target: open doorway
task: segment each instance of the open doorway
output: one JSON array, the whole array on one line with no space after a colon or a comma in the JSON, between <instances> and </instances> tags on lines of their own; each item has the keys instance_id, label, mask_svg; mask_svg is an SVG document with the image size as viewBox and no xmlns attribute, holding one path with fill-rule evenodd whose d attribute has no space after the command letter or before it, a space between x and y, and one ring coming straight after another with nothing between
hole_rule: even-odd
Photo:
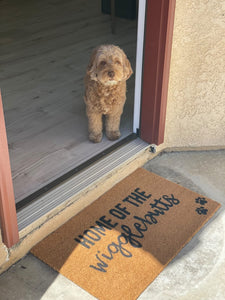
<instances>
[{"instance_id":1,"label":"open doorway","mask_svg":"<svg viewBox=\"0 0 225 300\"><path fill-rule=\"evenodd\" d=\"M89 143L88 136L87 122L83 97L84 91L83 80L88 62L92 49L101 44L115 44L121 47L127 55L135 72L137 24L137 18L116 18L116 30L113 35L111 28L111 16L103 11L101 0L47 0L33 1L2 0L1 5L1 45L0 49L1 69L1 85L13 180L16 202L18 203L33 193L94 157L117 142L111 142L105 136L100 144ZM135 76L133 75L127 83L127 99L121 121L121 140L132 133Z\"/></svg>"}]
</instances>

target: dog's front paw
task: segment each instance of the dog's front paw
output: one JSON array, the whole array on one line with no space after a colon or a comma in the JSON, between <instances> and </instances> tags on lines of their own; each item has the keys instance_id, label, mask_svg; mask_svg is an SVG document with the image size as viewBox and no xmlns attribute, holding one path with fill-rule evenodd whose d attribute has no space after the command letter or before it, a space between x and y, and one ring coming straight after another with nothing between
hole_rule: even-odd
<instances>
[{"instance_id":1,"label":"dog's front paw","mask_svg":"<svg viewBox=\"0 0 225 300\"><path fill-rule=\"evenodd\" d=\"M121 135L119 130L115 131L111 131L107 132L107 135L108 139L113 141L119 139Z\"/></svg>"},{"instance_id":2,"label":"dog's front paw","mask_svg":"<svg viewBox=\"0 0 225 300\"><path fill-rule=\"evenodd\" d=\"M102 138L102 133L97 134L93 133L90 133L89 136L89 140L94 143L98 143L101 142Z\"/></svg>"}]
</instances>

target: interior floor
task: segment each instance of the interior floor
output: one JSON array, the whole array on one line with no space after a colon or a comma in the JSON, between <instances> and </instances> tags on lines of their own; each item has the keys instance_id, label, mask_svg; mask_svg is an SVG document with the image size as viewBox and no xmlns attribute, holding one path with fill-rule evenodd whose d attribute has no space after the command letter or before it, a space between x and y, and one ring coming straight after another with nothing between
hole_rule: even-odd
<instances>
[{"instance_id":1,"label":"interior floor","mask_svg":"<svg viewBox=\"0 0 225 300\"><path fill-rule=\"evenodd\" d=\"M110 141L105 136L100 144L89 143L87 121L83 96L84 91L83 80L91 51L98 45L112 43L120 46L126 53L131 62L133 70L135 70L136 46L136 20L116 18L116 32L112 35L111 26L111 16L101 12L101 0L96 0L20 0L1 0L0 6L0 86L3 100L15 196L17 202L101 152L115 143ZM128 81L127 100L121 122L121 139L132 133L134 86L134 74Z\"/></svg>"}]
</instances>

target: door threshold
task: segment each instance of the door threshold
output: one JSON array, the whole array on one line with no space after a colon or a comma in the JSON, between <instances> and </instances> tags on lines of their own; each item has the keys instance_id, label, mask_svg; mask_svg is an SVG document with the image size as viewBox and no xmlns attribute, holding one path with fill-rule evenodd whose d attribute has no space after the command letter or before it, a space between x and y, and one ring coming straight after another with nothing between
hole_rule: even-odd
<instances>
[{"instance_id":1,"label":"door threshold","mask_svg":"<svg viewBox=\"0 0 225 300\"><path fill-rule=\"evenodd\" d=\"M51 190L61 184L68 179L69 179L85 169L105 156L116 150L116 149L129 142L137 138L136 134L132 133L124 138L119 140L111 146L99 153L93 157L87 160L83 163L77 166L63 175L58 177L58 178L51 182L47 184L33 193L16 203L16 208L17 212L26 206Z\"/></svg>"},{"instance_id":2,"label":"door threshold","mask_svg":"<svg viewBox=\"0 0 225 300\"><path fill-rule=\"evenodd\" d=\"M148 148L149 148L149 144L143 141L139 137L122 146L77 174L71 177L61 184L52 189L48 192L38 198L33 202L20 209L17 213L18 227L19 231L24 229L40 218L49 213L55 209L63 204L68 202L71 198L78 194L83 190L96 183L104 179L105 176L115 170L121 165L132 159L134 157L141 153Z\"/></svg>"}]
</instances>

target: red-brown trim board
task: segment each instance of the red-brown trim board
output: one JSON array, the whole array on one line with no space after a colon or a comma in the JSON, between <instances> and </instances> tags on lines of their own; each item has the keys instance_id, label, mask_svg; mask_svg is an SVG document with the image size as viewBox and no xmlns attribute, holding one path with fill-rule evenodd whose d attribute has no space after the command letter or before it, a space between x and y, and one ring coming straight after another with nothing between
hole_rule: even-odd
<instances>
[{"instance_id":1,"label":"red-brown trim board","mask_svg":"<svg viewBox=\"0 0 225 300\"><path fill-rule=\"evenodd\" d=\"M145 37L144 48L143 71L142 95L140 135L143 140L151 144L159 145L164 142L164 137L166 114L167 98L169 75L170 61L172 45L173 26L174 22L175 8L176 0L147 0L146 13Z\"/></svg>"},{"instance_id":2,"label":"red-brown trim board","mask_svg":"<svg viewBox=\"0 0 225 300\"><path fill-rule=\"evenodd\" d=\"M3 243L9 248L15 244L19 241L19 235L18 231L16 210L15 201L11 171L9 155L7 138L5 124L1 92L0 93L0 213L1 231Z\"/></svg>"}]
</instances>

